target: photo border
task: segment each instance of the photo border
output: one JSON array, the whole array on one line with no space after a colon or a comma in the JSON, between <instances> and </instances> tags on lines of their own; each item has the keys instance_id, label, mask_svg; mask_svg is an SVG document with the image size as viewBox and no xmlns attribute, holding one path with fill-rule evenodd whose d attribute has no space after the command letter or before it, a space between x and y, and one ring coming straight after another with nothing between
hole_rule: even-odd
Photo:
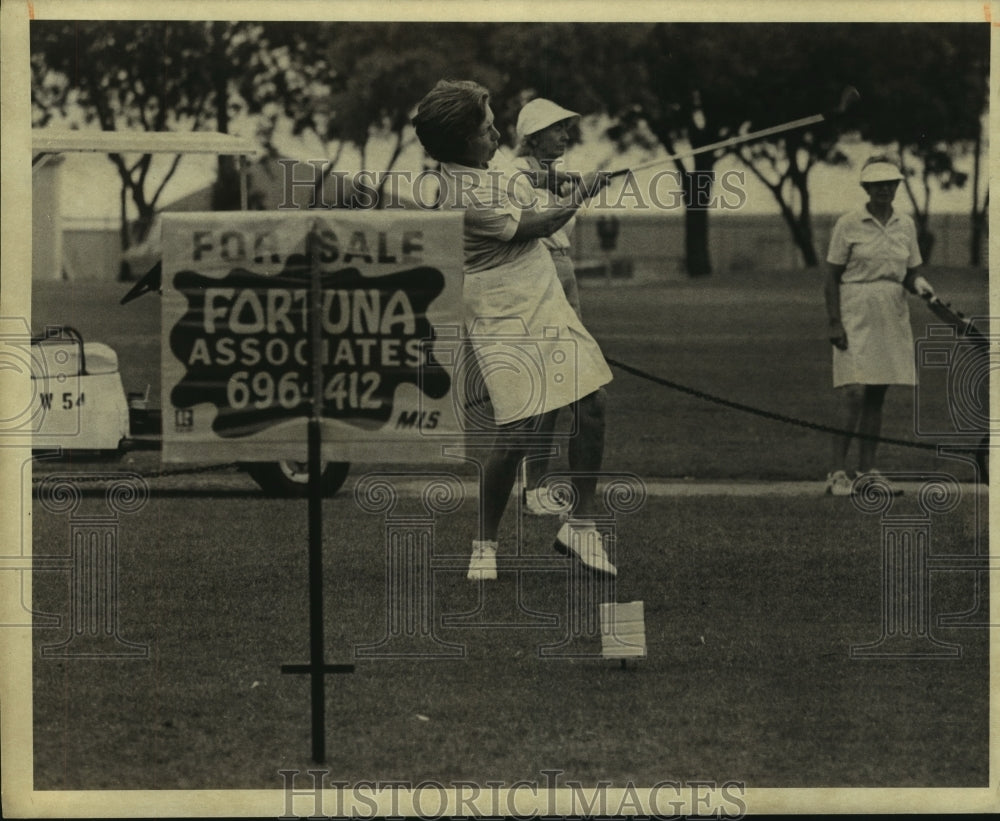
<instances>
[{"instance_id":1,"label":"photo border","mask_svg":"<svg viewBox=\"0 0 1000 821\"><path fill-rule=\"evenodd\" d=\"M38 0L22 3L4 2L0 29L2 61L2 198L3 228L0 315L30 318L31 297L31 219L31 171L23 159L30 151L30 82L27 65L29 19L141 19L380 20L389 12L395 20L522 21L640 22L667 18L672 21L811 22L860 21L870 22L927 21L983 22L991 25L991 82L995 97L999 79L992 49L1000 19L1000 3L957 0L912 0L908 2L808 2L775 0L748 5L744 0L708 2L631 2L616 7L596 0L538 3L399 0L393 3L299 0L294 4L248 0L93 2L86 0ZM0 629L0 685L3 812L6 817L217 816L278 816L286 810L284 790L211 790L33 791L32 637L30 628ZM845 788L768 789L748 788L745 798L749 813L816 812L984 812L998 810L997 727L998 665L991 665L989 787L980 789L861 789ZM30 458L30 449L16 443L0 445L0 498L5 508L0 516L0 537L5 545L16 545L25 533L23 555L30 557L30 524L23 526L31 504L31 482L22 482L22 467ZM21 573L0 573L0 620L21 602ZM26 406L27 380L14 380L4 373L4 390L0 392L0 419L7 410ZM569 813L568 795L539 795L539 813ZM997 259L1000 230L991 214L991 259ZM992 178L999 179L997 162L1000 139L991 146L989 164ZM995 594L991 601L991 623L1000 619L1000 602ZM991 270L991 316L999 312ZM1000 112L994 104L990 112L991 135ZM997 636L990 631L991 658L995 658ZM25 594L31 594L30 574L25 574ZM991 590L995 589L996 570L990 570ZM337 806L332 795L324 802L327 808ZM996 383L990 395L997 402Z\"/></svg>"}]
</instances>

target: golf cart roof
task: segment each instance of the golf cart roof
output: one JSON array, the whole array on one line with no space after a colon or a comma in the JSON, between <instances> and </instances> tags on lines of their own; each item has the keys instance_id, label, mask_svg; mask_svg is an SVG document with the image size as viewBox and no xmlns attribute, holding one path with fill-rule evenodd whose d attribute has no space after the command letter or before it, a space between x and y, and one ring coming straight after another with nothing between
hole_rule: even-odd
<instances>
[{"instance_id":1,"label":"golf cart roof","mask_svg":"<svg viewBox=\"0 0 1000 821\"><path fill-rule=\"evenodd\" d=\"M91 151L104 154L220 154L257 156L263 149L252 140L214 131L62 131L47 128L31 130L31 150L33 154L45 153L50 154L68 151Z\"/></svg>"},{"instance_id":2,"label":"golf cart roof","mask_svg":"<svg viewBox=\"0 0 1000 821\"><path fill-rule=\"evenodd\" d=\"M188 132L163 132L32 129L33 163L42 155L67 152L124 153L150 154L155 153L194 153L220 155L256 156L263 151L253 139L215 132L192 131Z\"/></svg>"},{"instance_id":3,"label":"golf cart roof","mask_svg":"<svg viewBox=\"0 0 1000 821\"><path fill-rule=\"evenodd\" d=\"M179 132L32 129L32 174L43 167L51 156L66 152L86 152L111 154L126 153L150 154L159 153L183 154L190 153L237 156L240 179L240 194L241 210L247 210L247 186L245 156L256 157L264 151L253 139L216 132L195 131Z\"/></svg>"}]
</instances>

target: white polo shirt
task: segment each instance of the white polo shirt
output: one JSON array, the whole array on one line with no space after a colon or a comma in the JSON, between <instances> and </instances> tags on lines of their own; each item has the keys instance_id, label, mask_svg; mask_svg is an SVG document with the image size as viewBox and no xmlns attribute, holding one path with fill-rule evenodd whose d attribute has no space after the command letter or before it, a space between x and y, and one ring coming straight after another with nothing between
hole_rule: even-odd
<instances>
[{"instance_id":1,"label":"white polo shirt","mask_svg":"<svg viewBox=\"0 0 1000 821\"><path fill-rule=\"evenodd\" d=\"M837 220L831 237L827 259L832 264L846 266L841 282L846 284L887 280L902 282L908 269L922 264L922 258L918 247L915 223L911 217L894 211L885 226L878 222L865 208L844 214Z\"/></svg>"},{"instance_id":2,"label":"white polo shirt","mask_svg":"<svg viewBox=\"0 0 1000 821\"><path fill-rule=\"evenodd\" d=\"M566 252L570 251L572 233L575 227L576 218L574 214L566 224L549 236L541 239L543 245L551 251L556 250ZM548 189L531 188L540 208L550 207L559 203L560 199ZM527 171L540 171L544 170L540 162L534 156L523 156L516 159L515 164L519 169ZM525 177L525 185L530 184Z\"/></svg>"},{"instance_id":3,"label":"white polo shirt","mask_svg":"<svg viewBox=\"0 0 1000 821\"><path fill-rule=\"evenodd\" d=\"M465 208L463 240L465 273L470 274L492 269L523 257L537 247L538 239L514 241L513 237L520 222L522 209L510 196L517 184L505 170L493 163L486 169L478 169L453 163L442 163L443 181L441 202L445 208Z\"/></svg>"}]
</instances>

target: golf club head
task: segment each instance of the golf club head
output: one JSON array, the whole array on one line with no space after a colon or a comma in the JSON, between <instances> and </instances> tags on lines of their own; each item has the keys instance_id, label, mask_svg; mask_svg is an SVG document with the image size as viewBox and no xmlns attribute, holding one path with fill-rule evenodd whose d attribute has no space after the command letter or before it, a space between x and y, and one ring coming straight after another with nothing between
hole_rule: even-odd
<instances>
[{"instance_id":1,"label":"golf club head","mask_svg":"<svg viewBox=\"0 0 1000 821\"><path fill-rule=\"evenodd\" d=\"M931 311L936 317L955 328L968 337L978 339L985 339L972 322L961 312L951 307L949 303L942 302L937 296L924 296L923 298Z\"/></svg>"},{"instance_id":2,"label":"golf club head","mask_svg":"<svg viewBox=\"0 0 1000 821\"><path fill-rule=\"evenodd\" d=\"M836 112L842 115L859 102L861 98L859 91L853 86L847 85L842 92L839 104Z\"/></svg>"},{"instance_id":3,"label":"golf club head","mask_svg":"<svg viewBox=\"0 0 1000 821\"><path fill-rule=\"evenodd\" d=\"M833 125L843 124L843 122L856 114L856 108L861 100L861 96L857 88L852 85L847 85L841 92L836 106L824 112L822 116L823 120Z\"/></svg>"}]
</instances>

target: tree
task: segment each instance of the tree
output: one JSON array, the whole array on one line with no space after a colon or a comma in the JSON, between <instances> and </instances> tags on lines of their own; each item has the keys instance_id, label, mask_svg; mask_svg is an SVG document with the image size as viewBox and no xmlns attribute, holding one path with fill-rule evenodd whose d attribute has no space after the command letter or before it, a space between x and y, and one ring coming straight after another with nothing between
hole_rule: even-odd
<instances>
[{"instance_id":1,"label":"tree","mask_svg":"<svg viewBox=\"0 0 1000 821\"><path fill-rule=\"evenodd\" d=\"M238 89L259 93L264 89L270 91L272 87L267 84L268 74L260 70L262 63L256 56L267 50L268 44L262 37L263 28L260 24L244 22L211 21L191 26L200 26L205 40L205 49L198 62L186 70L201 75L208 87L205 99L217 132L229 133L231 112L238 97ZM238 210L240 206L239 193L239 174L236 157L219 154L218 161L218 174L212 192L212 210ZM265 101L254 95L242 101L258 112ZM250 86L245 81L246 75L253 73L258 81ZM272 71L281 71L278 67L271 65Z\"/></svg>"},{"instance_id":2,"label":"tree","mask_svg":"<svg viewBox=\"0 0 1000 821\"><path fill-rule=\"evenodd\" d=\"M279 153L272 140L279 120L283 118L290 122L292 134L297 137L310 133L321 143L324 156L329 160L324 171L328 173L334 168L347 144L332 126L330 100L336 73L329 65L324 55L337 31L333 25L326 23L307 25L278 22L263 23L259 48L249 55L249 63L238 79L237 89L249 112L259 117L258 136L271 159L279 158ZM327 202L322 190L324 178L316 180L316 201ZM343 205L342 197L338 197L335 204Z\"/></svg>"},{"instance_id":3,"label":"tree","mask_svg":"<svg viewBox=\"0 0 1000 821\"><path fill-rule=\"evenodd\" d=\"M374 23L325 23L295 33L294 42L282 43L295 65L308 67L282 75L301 78L296 88L282 94L285 115L291 119L298 133L312 132L320 139L330 155L327 171L333 171L345 146L353 146L360 154L360 169L369 173L369 145L376 136L388 140L392 147L382 172L392 171L406 148L416 141L410 122L414 107L439 78L470 78L490 86L498 82L497 70L477 58L486 27L479 24L378 22ZM375 206L385 205L386 172L377 176ZM267 30L268 39L273 42L271 29Z\"/></svg>"},{"instance_id":4,"label":"tree","mask_svg":"<svg viewBox=\"0 0 1000 821\"><path fill-rule=\"evenodd\" d=\"M794 129L767 139L738 146L733 151L772 195L806 266L815 267L819 261L814 240L809 179L811 171L820 163L835 165L845 163L847 158L838 148L841 131L853 125L852 112L837 112L845 89L854 82L853 65L843 59L843 45L849 33L840 25L779 24L764 26L741 26L740 47L748 59L753 59L753 67L740 78L742 93L747 101L745 130L752 131L818 114L824 114L824 121L807 127Z\"/></svg>"},{"instance_id":5,"label":"tree","mask_svg":"<svg viewBox=\"0 0 1000 821\"><path fill-rule=\"evenodd\" d=\"M981 254L982 244L988 225L989 191L987 186L984 197L980 198L979 187L981 172L982 140L982 128L976 141L974 151L974 165L972 195L970 247L970 265L978 266L982 264Z\"/></svg>"},{"instance_id":6,"label":"tree","mask_svg":"<svg viewBox=\"0 0 1000 821\"><path fill-rule=\"evenodd\" d=\"M512 122L525 94L549 97L584 114L604 112L617 120L608 135L620 148L638 141L651 150L656 142L670 154L676 154L682 140L695 149L715 142L730 131L741 100L727 64L733 52L722 28L697 25L593 24L539 24L528 26L510 24L494 34L492 51L507 75L500 110ZM685 266L691 276L711 273L708 239L708 207L717 154L708 152L674 160L685 209Z\"/></svg>"},{"instance_id":7,"label":"tree","mask_svg":"<svg viewBox=\"0 0 1000 821\"><path fill-rule=\"evenodd\" d=\"M206 120L206 89L187 71L171 71L171 67L196 59L203 41L197 28L187 25L121 21L91 22L38 21L31 24L32 116L33 126L44 126L57 116L88 123L95 122L104 130L138 128L151 131L200 128ZM131 162L118 153L109 155L122 182L122 249L129 247L130 237L126 215L126 200L130 197L139 215L139 233L142 237L152 221L156 203L182 158L176 155L159 185L151 192L147 190L153 155L143 155Z\"/></svg>"},{"instance_id":8,"label":"tree","mask_svg":"<svg viewBox=\"0 0 1000 821\"><path fill-rule=\"evenodd\" d=\"M785 26L680 24L606 25L579 24L502 27L494 39L495 60L507 71L510 98L527 87L576 107L585 114L600 109L618 118L610 136L622 145L646 130L670 156L725 140L750 126L761 127L781 122L780 114L798 105L794 118L811 112L817 101L789 101L783 88L765 96L764 85L789 85L787 69L776 73L759 68L772 44L788 53ZM724 153L718 150L673 158L685 209L685 262L688 273L693 276L711 273L708 224L715 165ZM803 215L784 202L790 188L807 192L808 164L783 167L779 155L765 156L758 148L743 155L753 171L763 176L784 208L785 219L806 237L803 244L810 249L808 199L800 199L806 209ZM780 171L777 179L770 179L764 170L767 163ZM803 146L812 146L812 138L799 136ZM816 148L827 158L826 145Z\"/></svg>"},{"instance_id":9,"label":"tree","mask_svg":"<svg viewBox=\"0 0 1000 821\"><path fill-rule=\"evenodd\" d=\"M696 150L732 136L748 118L746 90L741 82L751 69L746 63L746 27L697 24L659 24L653 28L648 41L640 52L645 62L643 74L652 81L642 89L639 105L652 131L670 155L681 154L680 144L685 141L691 149ZM685 214L685 259L688 274L694 276L711 274L712 268L709 248L708 219L715 165L722 152L706 152L673 160L681 182Z\"/></svg>"},{"instance_id":10,"label":"tree","mask_svg":"<svg viewBox=\"0 0 1000 821\"><path fill-rule=\"evenodd\" d=\"M513 129L521 104L534 97L546 97L582 114L615 113L634 104L634 91L648 84L642 63L633 56L647 37L651 26L643 24L540 23L536 24L511 23L490 27L483 45L490 61L501 71L501 79L491 88L498 124L508 124L507 139L513 143Z\"/></svg>"},{"instance_id":11,"label":"tree","mask_svg":"<svg viewBox=\"0 0 1000 821\"><path fill-rule=\"evenodd\" d=\"M860 127L861 136L877 144L893 147L904 161L904 189L912 204L924 257L928 258L934 243L930 225L932 182L939 188L964 187L970 176L957 169L955 160L974 152L974 185L972 216L974 254L978 252L977 225L982 227L986 203L980 204L978 190L979 160L982 120L988 103L989 27L985 25L936 23L906 26L850 25L849 57L865 70ZM919 191L912 185L919 179ZM891 40L893 48L884 47Z\"/></svg>"},{"instance_id":12,"label":"tree","mask_svg":"<svg viewBox=\"0 0 1000 821\"><path fill-rule=\"evenodd\" d=\"M283 71L282 66L259 57L267 47L261 24L245 22L79 21L37 21L31 25L31 52L33 125L44 126L56 116L98 124L102 130L139 129L150 131L183 131L209 129L229 133L232 112L243 103L258 112L284 88L275 80ZM177 155L159 183L151 189L152 155L143 155L133 161L115 153L108 156L118 172L122 186L122 249L127 249L133 239L142 240L151 225L159 198L182 158ZM219 157L219 182L214 191L214 208L238 208L235 162L232 157ZM139 216L130 232L125 205L130 198ZM250 94L250 100L240 98L241 91Z\"/></svg>"},{"instance_id":13,"label":"tree","mask_svg":"<svg viewBox=\"0 0 1000 821\"><path fill-rule=\"evenodd\" d=\"M752 131L818 113L832 114L844 87L855 84L861 91L861 106L839 118L736 148L732 151L771 192L807 267L818 263L812 229L810 173L819 163L842 164L847 159L837 146L842 131L856 131L873 142L896 145L919 162L920 192L909 183L917 171L910 166L906 189L913 202L925 247L929 248L928 225L931 186L963 186L966 177L953 164L978 135L987 97L988 27L968 24L726 24L720 25L660 24L625 62L624 74L634 83L639 112L670 154L681 139L695 149L741 132ZM677 165L685 185L687 263L690 274L708 271L707 212L698 210L692 194L709 179L718 155L707 154ZM983 226L985 205L974 194L973 220Z\"/></svg>"},{"instance_id":14,"label":"tree","mask_svg":"<svg viewBox=\"0 0 1000 821\"><path fill-rule=\"evenodd\" d=\"M771 192L807 267L818 263L811 223L810 173L819 163L843 164L847 159L837 145L843 131L858 131L862 137L881 144L895 144L903 155L917 158L919 171L907 165L906 191L915 208L922 243L929 255L931 240L928 225L931 187L963 186L967 178L953 164L977 136L986 100L988 33L987 26L926 24L747 24L694 29L683 26L670 60L676 62L687 53L674 75L701 102L703 129L694 122L691 108L683 128L695 147L707 130L722 137L726 130L751 131L817 113L832 114L841 92L848 84L859 87L862 104L840 116L829 116L825 122L735 148L733 152ZM919 174L921 185L919 195L910 182Z\"/></svg>"}]
</instances>

